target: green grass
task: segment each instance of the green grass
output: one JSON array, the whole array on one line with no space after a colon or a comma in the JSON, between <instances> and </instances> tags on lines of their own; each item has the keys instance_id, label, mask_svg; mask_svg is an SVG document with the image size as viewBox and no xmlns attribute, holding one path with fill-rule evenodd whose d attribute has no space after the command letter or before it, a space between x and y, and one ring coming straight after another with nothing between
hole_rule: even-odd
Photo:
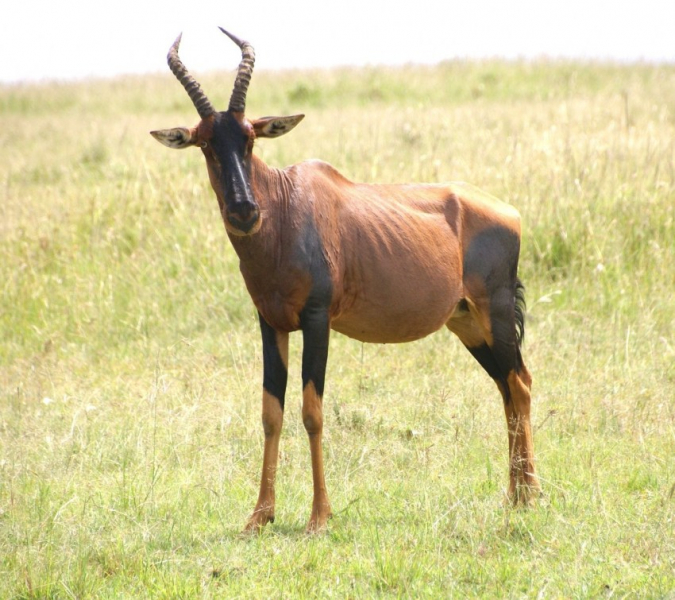
<instances>
[{"instance_id":1,"label":"green grass","mask_svg":"<svg viewBox=\"0 0 675 600\"><path fill-rule=\"evenodd\" d=\"M197 116L176 80L164 77L0 87L0 598L381 597L670 597L675 587L675 66L503 62L492 61L416 68L257 73L251 86L248 111L254 115L306 112L305 122L286 138L259 143L257 152L277 167L311 157L326 159L353 180L381 182L467 180L516 205L524 217L521 277L528 287L528 323L524 355L534 378L535 449L546 498L533 510L514 510L503 504L507 475L506 427L498 391L456 339L444 331L412 345L363 345L335 334L331 340L325 404L327 484L335 515L326 534L309 538L303 533L312 502L309 450L300 414L300 339L292 335L290 380L277 491L277 521L257 537L238 534L255 502L262 456L260 413L261 356L256 318L222 225L199 151L169 152L148 136L148 130L196 123ZM231 74L215 73L199 77L213 102L223 106L231 89Z\"/></svg>"}]
</instances>

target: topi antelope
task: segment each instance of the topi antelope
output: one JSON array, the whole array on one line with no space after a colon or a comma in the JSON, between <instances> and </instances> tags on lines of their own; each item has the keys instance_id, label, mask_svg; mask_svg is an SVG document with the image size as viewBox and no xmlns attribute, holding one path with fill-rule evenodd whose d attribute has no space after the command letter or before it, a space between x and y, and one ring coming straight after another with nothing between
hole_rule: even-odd
<instances>
[{"instance_id":1,"label":"topi antelope","mask_svg":"<svg viewBox=\"0 0 675 600\"><path fill-rule=\"evenodd\" d=\"M302 370L303 394L302 417L309 439L313 479L313 505L307 529L310 533L324 528L332 512L325 485L322 446L324 382L331 329L363 342L390 343L418 340L446 325L461 341L499 387L506 414L509 445L509 497L516 503L532 503L540 490L535 471L530 411L531 377L519 351L524 331L524 289L517 277L520 242L520 216L514 208L465 183L438 185L372 185L353 183L324 162L313 160L281 169L270 168L252 152L255 139L279 137L294 128L305 115L251 119L245 117L245 103L255 59L253 46L220 29L241 48L242 57L227 111L218 113L179 58L180 35L168 51L168 65L189 95L201 119L194 128L182 127L150 132L159 142L171 148L201 147L228 235L240 261L240 270L258 313L262 337L263 363L262 422L265 439L259 498L245 529L253 532L275 518L275 482L287 379L289 333L301 329L303 337Z\"/></svg>"}]
</instances>

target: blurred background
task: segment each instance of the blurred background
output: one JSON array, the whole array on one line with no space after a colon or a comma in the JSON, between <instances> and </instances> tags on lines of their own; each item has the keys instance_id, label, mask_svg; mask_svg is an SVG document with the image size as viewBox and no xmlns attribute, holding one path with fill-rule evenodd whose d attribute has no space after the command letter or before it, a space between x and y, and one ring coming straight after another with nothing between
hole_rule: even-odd
<instances>
[{"instance_id":1,"label":"blurred background","mask_svg":"<svg viewBox=\"0 0 675 600\"><path fill-rule=\"evenodd\" d=\"M220 0L105 1L65 0L58 2L32 0L12 3L4 8L0 53L4 58L0 71L0 82L111 76L120 74L165 71L165 52L180 31L184 31L183 60L195 71L223 69L225 51L237 55L236 49L224 45L217 24L252 42L257 52L257 68L268 69L416 63L434 64L445 59L494 57L517 58L574 58L622 61L674 62L675 54L671 31L675 20L675 3L656 0L638 2L597 0L537 0L454 2L424 0L398 5L392 2L347 0L276 2L265 0L231 3Z\"/></svg>"}]
</instances>

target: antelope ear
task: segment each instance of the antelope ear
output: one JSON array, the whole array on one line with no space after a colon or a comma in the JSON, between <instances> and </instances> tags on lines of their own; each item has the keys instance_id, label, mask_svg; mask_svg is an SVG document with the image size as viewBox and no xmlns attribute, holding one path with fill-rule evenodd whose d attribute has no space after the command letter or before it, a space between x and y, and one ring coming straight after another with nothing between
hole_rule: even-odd
<instances>
[{"instance_id":1,"label":"antelope ear","mask_svg":"<svg viewBox=\"0 0 675 600\"><path fill-rule=\"evenodd\" d=\"M299 115L276 117L265 117L253 120L252 123L256 136L260 138L272 138L281 136L289 132L304 118L304 113Z\"/></svg>"},{"instance_id":2,"label":"antelope ear","mask_svg":"<svg viewBox=\"0 0 675 600\"><path fill-rule=\"evenodd\" d=\"M195 145L197 142L196 128L191 129L184 127L152 131L149 133L158 141L168 147L176 149L183 149Z\"/></svg>"}]
</instances>

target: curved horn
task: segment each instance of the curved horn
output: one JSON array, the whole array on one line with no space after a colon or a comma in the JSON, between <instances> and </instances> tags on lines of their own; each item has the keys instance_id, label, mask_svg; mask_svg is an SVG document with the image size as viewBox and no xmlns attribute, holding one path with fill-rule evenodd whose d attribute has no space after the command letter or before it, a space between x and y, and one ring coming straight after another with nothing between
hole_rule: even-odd
<instances>
[{"instance_id":1,"label":"curved horn","mask_svg":"<svg viewBox=\"0 0 675 600\"><path fill-rule=\"evenodd\" d=\"M229 105L230 111L243 113L245 110L246 96L255 62L255 53L251 44L236 37L221 27L218 28L230 38L233 42L239 46L242 52L242 59L239 65L237 74Z\"/></svg>"},{"instance_id":2,"label":"curved horn","mask_svg":"<svg viewBox=\"0 0 675 600\"><path fill-rule=\"evenodd\" d=\"M198 83L188 72L178 55L178 51L182 36L181 33L171 47L167 56L167 61L170 69L186 90L201 118L203 119L216 112L215 109L208 99Z\"/></svg>"}]
</instances>

